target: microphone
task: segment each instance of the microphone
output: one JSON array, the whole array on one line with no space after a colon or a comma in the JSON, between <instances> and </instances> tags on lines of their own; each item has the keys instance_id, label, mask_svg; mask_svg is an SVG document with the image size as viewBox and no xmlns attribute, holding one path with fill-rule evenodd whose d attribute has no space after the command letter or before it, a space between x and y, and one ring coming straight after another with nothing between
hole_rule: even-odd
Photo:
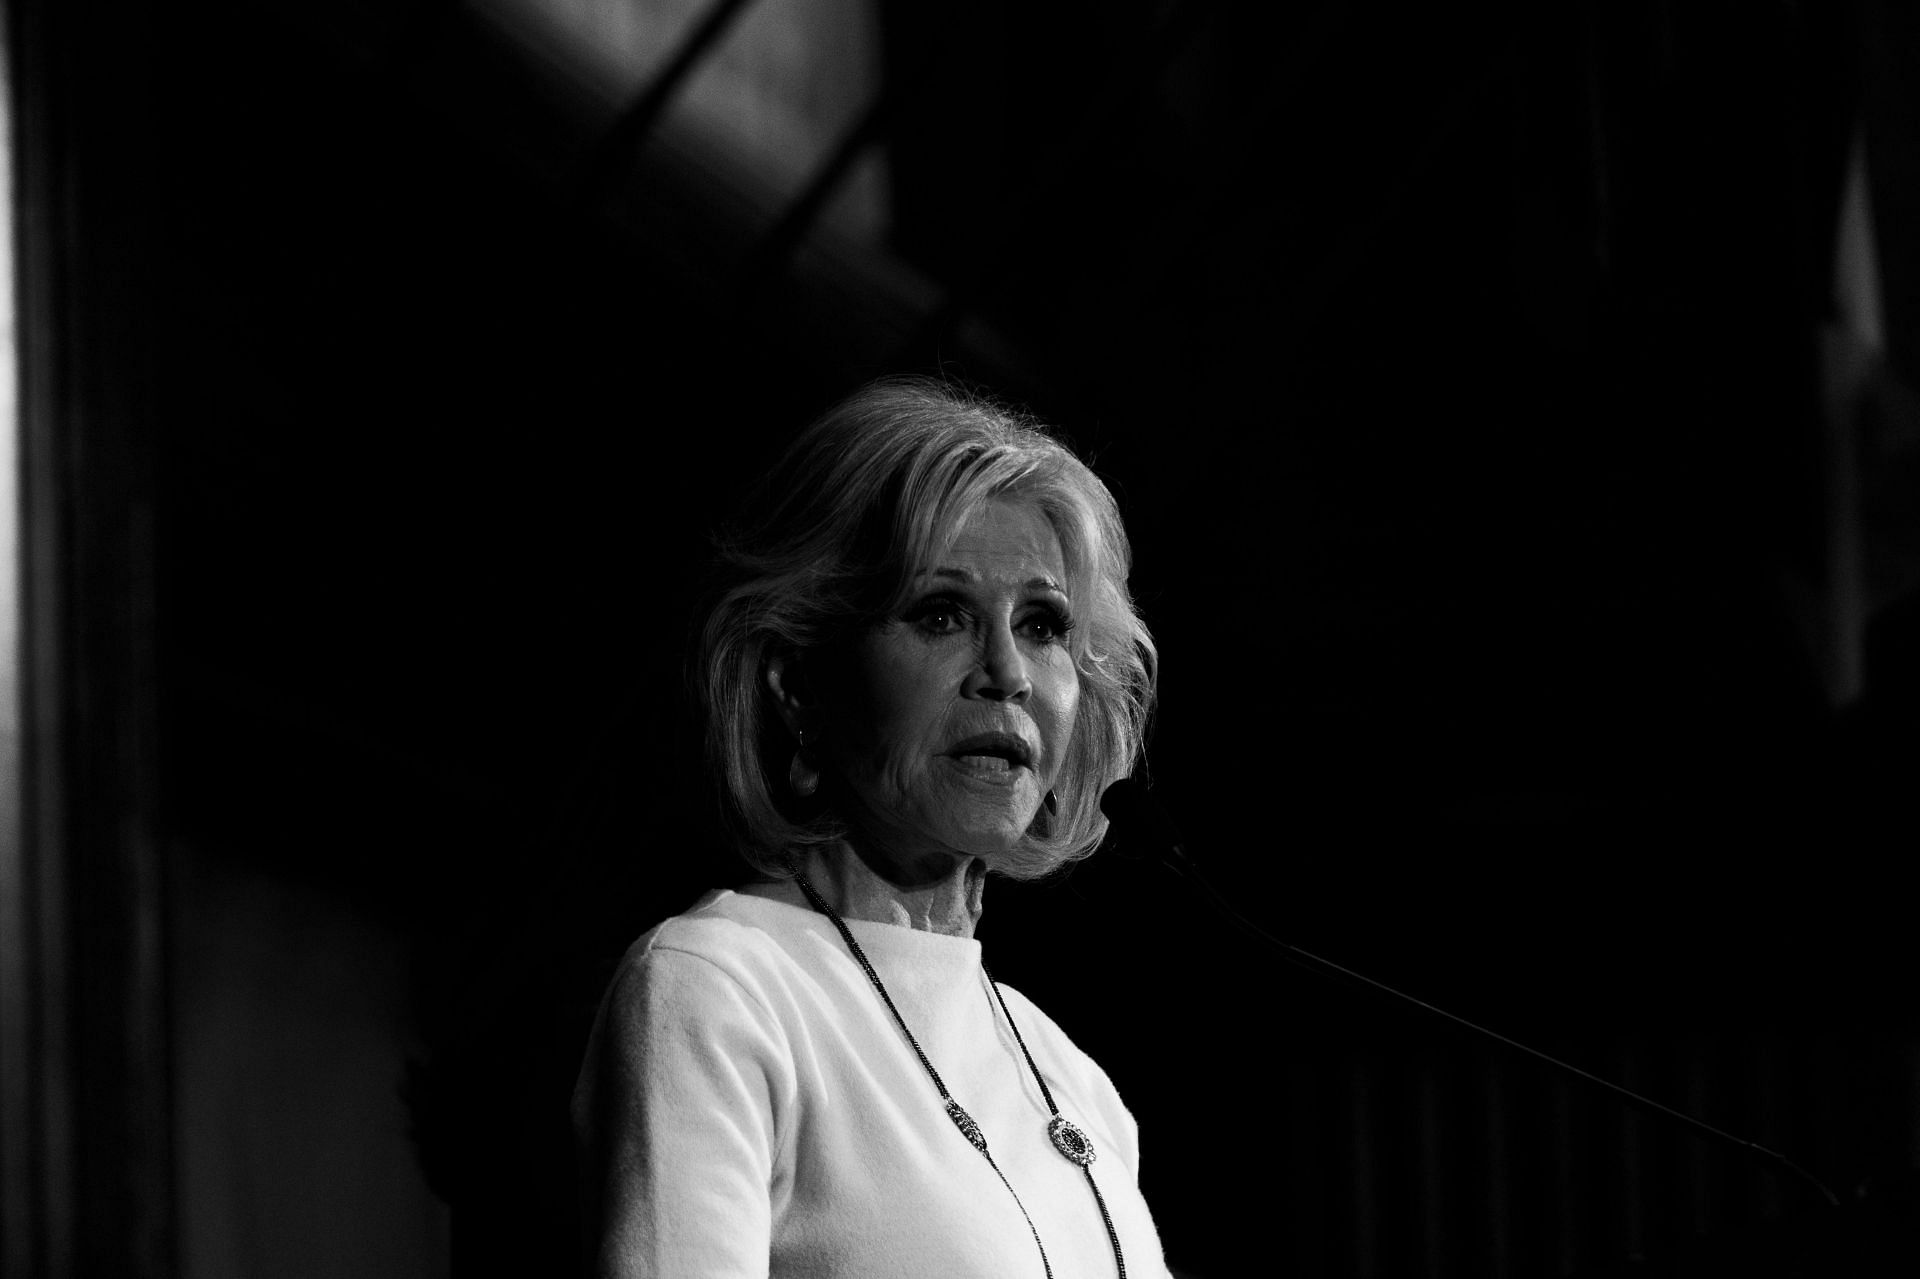
<instances>
[{"instance_id":1,"label":"microphone","mask_svg":"<svg viewBox=\"0 0 1920 1279\"><path fill-rule=\"evenodd\" d=\"M1839 1207L1839 1197L1813 1174L1775 1151L1729 1133L1485 1027L1281 940L1242 915L1204 876L1184 851L1182 838L1173 821L1142 779L1126 778L1112 784L1103 795L1100 807L1122 842L1136 856L1154 857L1182 878L1211 909L1251 937L1278 952L1281 957L1320 976L1353 985L1405 1007L1411 1007L1605 1093L1637 1110L1669 1121L1796 1178L1817 1193L1829 1207Z\"/></svg>"}]
</instances>

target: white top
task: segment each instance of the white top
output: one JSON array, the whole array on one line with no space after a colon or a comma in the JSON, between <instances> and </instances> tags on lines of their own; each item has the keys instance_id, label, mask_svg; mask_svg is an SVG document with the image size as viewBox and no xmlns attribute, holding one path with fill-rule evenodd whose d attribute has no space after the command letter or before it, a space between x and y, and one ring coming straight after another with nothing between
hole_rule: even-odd
<instances>
[{"instance_id":1,"label":"white top","mask_svg":"<svg viewBox=\"0 0 1920 1279\"><path fill-rule=\"evenodd\" d=\"M785 903L720 890L646 934L627 953L600 1009L573 1101L598 1276L872 1276L1041 1277L1041 1257L1014 1197L948 1117L929 1076L828 918ZM979 942L870 921L848 924L949 1092L977 1121L1001 1170L1040 1233L1055 1279L1107 1278L1116 1274L1111 1244L1086 1176L1054 1148L1045 1131L1051 1115L985 980ZM1156 1230L1138 1188L1138 1129L1104 1072L1034 1005L1003 984L1007 1004L1061 1112L1091 1138L1097 1157L1091 1167L1120 1237L1130 1277L1168 1276Z\"/></svg>"}]
</instances>

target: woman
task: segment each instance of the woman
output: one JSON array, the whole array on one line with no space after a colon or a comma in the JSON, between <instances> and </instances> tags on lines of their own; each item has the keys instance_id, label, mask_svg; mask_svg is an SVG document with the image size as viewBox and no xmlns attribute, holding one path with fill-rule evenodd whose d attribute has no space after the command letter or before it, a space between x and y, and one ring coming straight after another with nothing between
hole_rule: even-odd
<instances>
[{"instance_id":1,"label":"woman","mask_svg":"<svg viewBox=\"0 0 1920 1279\"><path fill-rule=\"evenodd\" d=\"M759 876L740 891L714 893L633 945L604 1000L573 1101L598 1275L1071 1276L1167 1274L1154 1226L1138 1190L1136 1126L1104 1073L1028 1000L988 976L974 935L988 873L1031 880L1092 852L1104 832L1100 794L1136 764L1153 695L1153 646L1127 595L1128 546L1111 494L1085 466L1035 425L933 382L875 383L829 413L798 440L721 543L722 590L706 625L695 682L709 714L708 748L733 839Z\"/></svg>"}]
</instances>

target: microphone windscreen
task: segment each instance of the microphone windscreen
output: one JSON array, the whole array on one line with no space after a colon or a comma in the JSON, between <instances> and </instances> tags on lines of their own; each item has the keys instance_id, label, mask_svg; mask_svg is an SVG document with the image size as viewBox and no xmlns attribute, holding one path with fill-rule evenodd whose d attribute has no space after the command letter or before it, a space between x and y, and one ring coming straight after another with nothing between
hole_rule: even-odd
<instances>
[{"instance_id":1,"label":"microphone windscreen","mask_svg":"<svg viewBox=\"0 0 1920 1279\"><path fill-rule=\"evenodd\" d=\"M1110 785L1102 796L1101 808L1124 843L1133 845L1135 850L1142 853L1179 848L1184 840L1165 809L1151 793L1145 783L1126 777Z\"/></svg>"}]
</instances>

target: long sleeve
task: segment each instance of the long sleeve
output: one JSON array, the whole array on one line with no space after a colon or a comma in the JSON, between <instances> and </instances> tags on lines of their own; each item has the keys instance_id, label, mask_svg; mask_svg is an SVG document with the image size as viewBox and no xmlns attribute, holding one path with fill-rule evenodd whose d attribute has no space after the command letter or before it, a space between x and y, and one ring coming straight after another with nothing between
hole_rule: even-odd
<instances>
[{"instance_id":1,"label":"long sleeve","mask_svg":"<svg viewBox=\"0 0 1920 1279\"><path fill-rule=\"evenodd\" d=\"M772 1179L778 1143L776 1115L791 1099L793 1077L788 1048L773 1017L733 977L704 957L656 945L629 955L604 1002L574 1099L574 1120L583 1156L583 1188L594 1274L602 1279L639 1279L650 1276L766 1276L769 1272Z\"/></svg>"}]
</instances>

